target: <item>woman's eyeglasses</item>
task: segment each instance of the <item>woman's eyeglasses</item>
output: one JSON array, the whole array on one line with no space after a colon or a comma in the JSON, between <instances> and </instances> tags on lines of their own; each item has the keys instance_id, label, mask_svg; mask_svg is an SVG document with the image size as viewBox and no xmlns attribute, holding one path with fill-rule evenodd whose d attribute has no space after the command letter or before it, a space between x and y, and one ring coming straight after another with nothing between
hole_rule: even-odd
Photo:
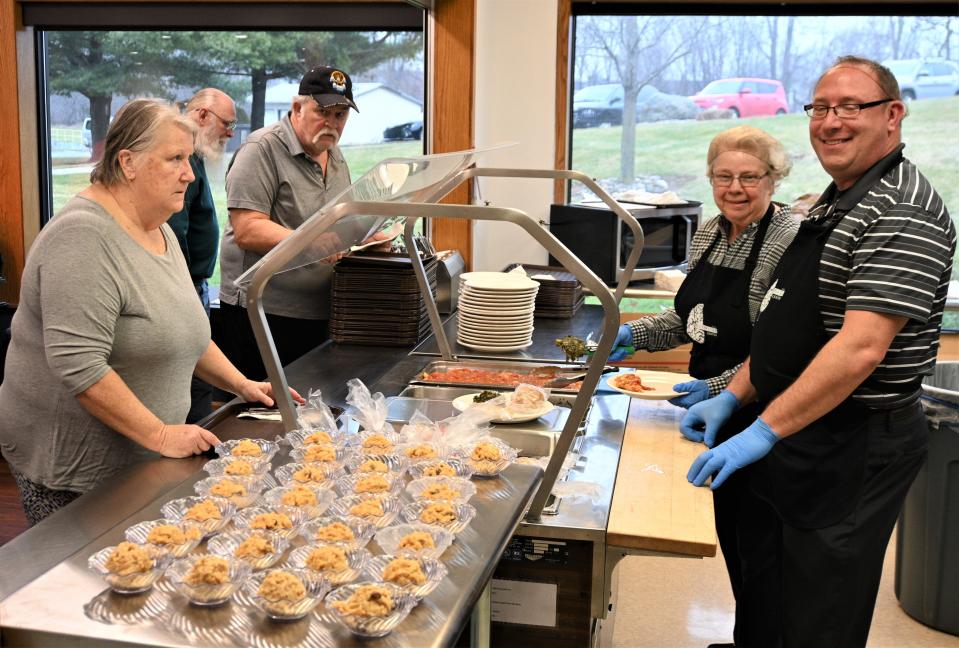
<instances>
[{"instance_id":1,"label":"woman's eyeglasses","mask_svg":"<svg viewBox=\"0 0 959 648\"><path fill-rule=\"evenodd\" d=\"M726 187L731 185L737 179L742 187L754 187L758 185L762 179L768 175L768 172L761 174L748 173L739 175L723 174L714 174L709 177L713 186Z\"/></svg>"}]
</instances>

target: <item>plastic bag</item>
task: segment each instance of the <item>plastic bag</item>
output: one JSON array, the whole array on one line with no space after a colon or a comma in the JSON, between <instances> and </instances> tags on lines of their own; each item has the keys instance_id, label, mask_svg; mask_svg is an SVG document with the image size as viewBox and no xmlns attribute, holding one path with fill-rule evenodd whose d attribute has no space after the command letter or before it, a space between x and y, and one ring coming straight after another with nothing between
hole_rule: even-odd
<instances>
[{"instance_id":1,"label":"plastic bag","mask_svg":"<svg viewBox=\"0 0 959 648\"><path fill-rule=\"evenodd\" d=\"M517 415L539 412L548 401L550 389L533 385L522 383L517 385L509 399L508 409L510 414Z\"/></svg>"},{"instance_id":2,"label":"plastic bag","mask_svg":"<svg viewBox=\"0 0 959 648\"><path fill-rule=\"evenodd\" d=\"M379 392L371 394L366 386L361 380L355 378L346 382L349 390L346 401L352 408L351 415L360 425L362 429L372 432L393 432L392 428L388 426L386 421L388 410L386 400L383 394Z\"/></svg>"},{"instance_id":3,"label":"plastic bag","mask_svg":"<svg viewBox=\"0 0 959 648\"><path fill-rule=\"evenodd\" d=\"M557 476L557 482L564 480L569 472L578 462L581 456L578 452L570 452L564 459ZM522 457L517 459L515 463L538 466L545 471L550 460L550 456L544 456L540 457Z\"/></svg>"},{"instance_id":4,"label":"plastic bag","mask_svg":"<svg viewBox=\"0 0 959 648\"><path fill-rule=\"evenodd\" d=\"M438 423L442 436L442 442L449 446L457 446L471 443L488 434L492 417L486 409L473 407L458 415L447 419Z\"/></svg>"},{"instance_id":5,"label":"plastic bag","mask_svg":"<svg viewBox=\"0 0 959 648\"><path fill-rule=\"evenodd\" d=\"M442 433L439 424L430 419L420 411L416 411L411 417L409 422L403 426L400 433L408 441L412 443L434 443L442 441Z\"/></svg>"},{"instance_id":6,"label":"plastic bag","mask_svg":"<svg viewBox=\"0 0 959 648\"><path fill-rule=\"evenodd\" d=\"M321 391L310 389L305 404L298 408L297 415L297 424L300 429L307 430L320 430L328 432L337 431L336 421L330 409L323 401Z\"/></svg>"},{"instance_id":7,"label":"plastic bag","mask_svg":"<svg viewBox=\"0 0 959 648\"><path fill-rule=\"evenodd\" d=\"M551 492L555 497L568 499L577 498L588 498L594 503L599 503L602 492L601 486L597 483L581 481L570 482L564 481L556 481Z\"/></svg>"}]
</instances>

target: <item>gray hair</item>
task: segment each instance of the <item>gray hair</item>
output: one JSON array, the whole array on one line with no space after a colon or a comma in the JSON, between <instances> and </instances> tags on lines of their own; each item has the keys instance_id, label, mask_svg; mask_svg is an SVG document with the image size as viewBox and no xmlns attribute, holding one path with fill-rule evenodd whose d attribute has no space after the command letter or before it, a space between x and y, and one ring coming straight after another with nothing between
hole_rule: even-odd
<instances>
[{"instance_id":1,"label":"gray hair","mask_svg":"<svg viewBox=\"0 0 959 648\"><path fill-rule=\"evenodd\" d=\"M229 96L215 88L205 88L196 92L193 96L187 103L185 108L186 112L213 107L218 98L225 97L229 100Z\"/></svg>"},{"instance_id":2,"label":"gray hair","mask_svg":"<svg viewBox=\"0 0 959 648\"><path fill-rule=\"evenodd\" d=\"M784 147L779 141L764 131L753 126L743 125L726 130L716 135L710 143L707 154L707 175L711 175L713 164L716 158L722 153L730 151L738 151L751 155L766 164L771 178L777 183L789 174L792 164Z\"/></svg>"},{"instance_id":3,"label":"gray hair","mask_svg":"<svg viewBox=\"0 0 959 648\"><path fill-rule=\"evenodd\" d=\"M158 135L162 126L169 124L179 127L191 135L191 139L195 138L197 128L194 122L182 115L172 106L153 99L136 99L128 102L119 109L107 132L102 159L95 165L90 175L90 182L110 187L126 182L119 160L120 151L142 152L153 148L157 143Z\"/></svg>"}]
</instances>

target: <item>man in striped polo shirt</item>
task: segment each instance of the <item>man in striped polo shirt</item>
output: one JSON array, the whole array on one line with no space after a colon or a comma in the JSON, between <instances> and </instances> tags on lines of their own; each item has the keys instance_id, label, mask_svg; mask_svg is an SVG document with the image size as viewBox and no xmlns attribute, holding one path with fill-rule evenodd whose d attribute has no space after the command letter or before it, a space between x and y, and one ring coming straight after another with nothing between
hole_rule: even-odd
<instances>
[{"instance_id":1,"label":"man in striped polo shirt","mask_svg":"<svg viewBox=\"0 0 959 648\"><path fill-rule=\"evenodd\" d=\"M757 461L753 488L777 510L779 523L767 530L779 550L784 615L781 636L763 641L762 646L865 646L887 544L908 488L925 458L929 429L919 401L921 377L933 371L955 245L955 229L943 201L922 174L902 155L901 123L906 114L896 79L888 69L868 59L841 57L817 82L811 103L804 108L810 119L810 141L824 169L833 178L780 262L754 328L749 358L725 392L691 407L680 425L694 429L719 427L743 403L759 401L763 413L743 432L699 456L690 469L688 479L699 487L711 476L714 490L735 470Z\"/></svg>"}]
</instances>

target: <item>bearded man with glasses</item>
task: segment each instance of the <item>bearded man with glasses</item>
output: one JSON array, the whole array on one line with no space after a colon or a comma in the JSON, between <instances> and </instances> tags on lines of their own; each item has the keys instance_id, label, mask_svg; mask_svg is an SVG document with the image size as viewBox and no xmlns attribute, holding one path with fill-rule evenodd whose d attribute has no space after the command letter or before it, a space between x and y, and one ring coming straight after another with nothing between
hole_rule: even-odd
<instances>
[{"instance_id":1,"label":"bearded man with glasses","mask_svg":"<svg viewBox=\"0 0 959 648\"><path fill-rule=\"evenodd\" d=\"M776 520L764 531L777 547L771 563L781 565L782 632L755 645L857 647L866 644L887 545L907 491L925 459L929 430L919 399L922 376L933 373L955 246L955 229L943 201L923 175L902 155L901 123L907 112L894 75L875 61L849 56L840 58L818 81L808 106L810 140L823 168L834 179L812 209L780 262L753 329L749 358L722 394L692 406L680 426L686 430L715 429L746 403L758 405L761 413L745 430L695 459L687 478L699 487L712 475L712 489L720 489L732 473L753 463L753 490L775 508Z\"/></svg>"}]
</instances>

